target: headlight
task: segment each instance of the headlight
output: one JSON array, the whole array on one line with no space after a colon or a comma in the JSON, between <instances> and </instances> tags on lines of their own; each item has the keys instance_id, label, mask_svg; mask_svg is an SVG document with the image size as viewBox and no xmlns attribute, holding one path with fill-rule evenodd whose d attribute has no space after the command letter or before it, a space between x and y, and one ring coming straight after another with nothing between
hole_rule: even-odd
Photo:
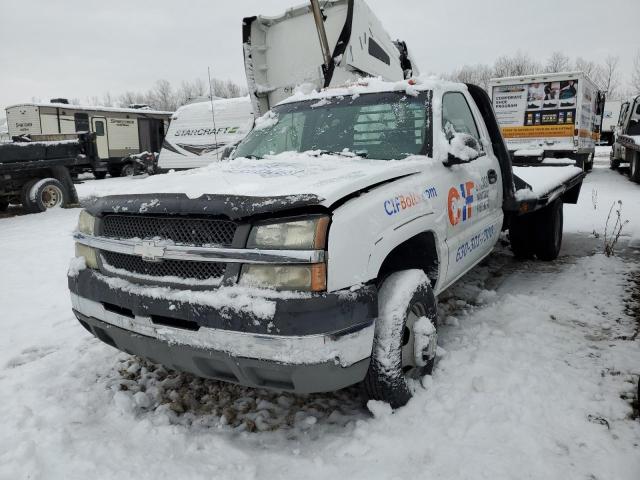
<instances>
[{"instance_id":1,"label":"headlight","mask_svg":"<svg viewBox=\"0 0 640 480\"><path fill-rule=\"evenodd\" d=\"M316 217L293 221L258 225L252 228L247 244L247 248L282 249L300 250L315 249L324 249L326 245L327 230L329 223L329 217L325 216Z\"/></svg>"},{"instance_id":2,"label":"headlight","mask_svg":"<svg viewBox=\"0 0 640 480\"><path fill-rule=\"evenodd\" d=\"M98 269L97 253L95 249L79 243L75 243L75 257L85 257L86 267L93 269Z\"/></svg>"},{"instance_id":3,"label":"headlight","mask_svg":"<svg viewBox=\"0 0 640 480\"><path fill-rule=\"evenodd\" d=\"M79 216L77 229L80 232L87 235L94 235L95 227L95 217L89 214L86 210L82 210Z\"/></svg>"},{"instance_id":4,"label":"headlight","mask_svg":"<svg viewBox=\"0 0 640 480\"><path fill-rule=\"evenodd\" d=\"M242 272L240 284L261 287L272 288L280 290L292 290L318 292L326 290L326 264L320 264L298 265L277 265L255 264L243 265Z\"/></svg>"}]
</instances>

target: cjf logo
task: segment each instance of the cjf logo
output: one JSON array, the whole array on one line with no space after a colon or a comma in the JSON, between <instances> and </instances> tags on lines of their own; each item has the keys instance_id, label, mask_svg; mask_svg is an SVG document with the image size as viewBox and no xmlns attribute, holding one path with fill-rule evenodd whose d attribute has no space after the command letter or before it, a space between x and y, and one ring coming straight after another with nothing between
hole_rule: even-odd
<instances>
[{"instance_id":1,"label":"cjf logo","mask_svg":"<svg viewBox=\"0 0 640 480\"><path fill-rule=\"evenodd\" d=\"M473 196L473 190L475 186L474 182L470 181L460 185L459 190L454 187L450 188L448 196L448 214L451 225L458 225L460 221L464 222L472 217L474 197Z\"/></svg>"}]
</instances>

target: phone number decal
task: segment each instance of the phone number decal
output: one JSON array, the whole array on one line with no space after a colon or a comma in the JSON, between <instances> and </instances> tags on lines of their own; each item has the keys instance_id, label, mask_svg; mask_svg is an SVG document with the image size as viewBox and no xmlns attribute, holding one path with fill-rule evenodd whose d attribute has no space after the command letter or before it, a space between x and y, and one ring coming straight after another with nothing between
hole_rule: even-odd
<instances>
[{"instance_id":1,"label":"phone number decal","mask_svg":"<svg viewBox=\"0 0 640 480\"><path fill-rule=\"evenodd\" d=\"M491 226L486 228L466 241L458 247L456 254L456 262L460 262L462 260L468 255L480 247L488 242L494 237L495 233L495 226Z\"/></svg>"}]
</instances>

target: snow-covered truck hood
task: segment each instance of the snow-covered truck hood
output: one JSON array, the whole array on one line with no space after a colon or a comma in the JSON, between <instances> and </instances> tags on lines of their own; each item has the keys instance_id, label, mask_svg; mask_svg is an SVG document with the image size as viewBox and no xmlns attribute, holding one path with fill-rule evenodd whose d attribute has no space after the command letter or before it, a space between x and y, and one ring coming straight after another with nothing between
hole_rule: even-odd
<instances>
[{"instance_id":1,"label":"snow-covered truck hood","mask_svg":"<svg viewBox=\"0 0 640 480\"><path fill-rule=\"evenodd\" d=\"M394 161L373 160L339 155L315 155L311 153L285 153L260 159L238 159L214 163L202 168L180 172L174 172L131 182L126 195L109 195L123 192L122 185L97 192L100 196L89 209L98 212L115 211L133 213L172 212L176 202L199 199L203 209L218 210L207 202L228 203L225 213L238 217L277 209L314 205L329 207L347 196L381 183L385 183L423 170L430 159L420 156ZM169 209L167 201L173 204Z\"/></svg>"}]
</instances>

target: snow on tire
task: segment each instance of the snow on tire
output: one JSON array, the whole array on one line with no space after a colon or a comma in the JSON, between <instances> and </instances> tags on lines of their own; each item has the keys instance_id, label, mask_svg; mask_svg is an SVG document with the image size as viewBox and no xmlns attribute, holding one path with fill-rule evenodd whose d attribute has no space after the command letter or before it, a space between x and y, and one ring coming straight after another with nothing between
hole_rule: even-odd
<instances>
[{"instance_id":1,"label":"snow on tire","mask_svg":"<svg viewBox=\"0 0 640 480\"><path fill-rule=\"evenodd\" d=\"M379 313L376 321L374 342L370 366L363 384L368 399L385 401L395 408L405 405L413 395L410 379L419 379L433 370L437 346L437 312L436 301L428 278L422 270L405 270L390 275L381 286L378 296L378 305Z\"/></svg>"}]
</instances>

